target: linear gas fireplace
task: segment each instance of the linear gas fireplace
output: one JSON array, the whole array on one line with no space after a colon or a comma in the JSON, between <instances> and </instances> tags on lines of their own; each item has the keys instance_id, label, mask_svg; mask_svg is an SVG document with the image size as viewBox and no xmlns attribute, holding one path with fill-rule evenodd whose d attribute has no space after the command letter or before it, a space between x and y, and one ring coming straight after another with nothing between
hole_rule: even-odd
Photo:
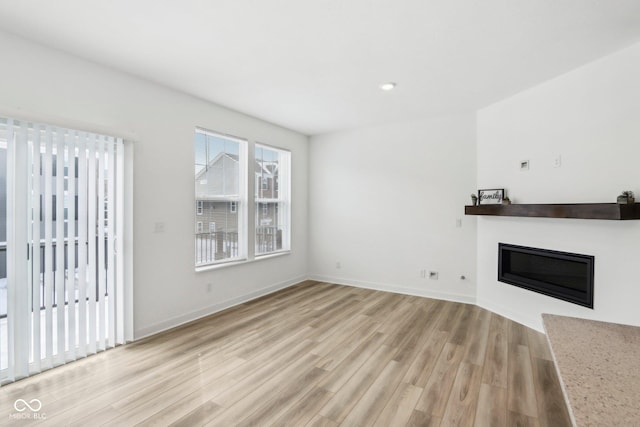
<instances>
[{"instance_id":1,"label":"linear gas fireplace","mask_svg":"<svg viewBox=\"0 0 640 427\"><path fill-rule=\"evenodd\" d=\"M498 281L513 285L590 308L593 308L593 292L594 260L593 256L526 247L499 243L498 270Z\"/></svg>"}]
</instances>

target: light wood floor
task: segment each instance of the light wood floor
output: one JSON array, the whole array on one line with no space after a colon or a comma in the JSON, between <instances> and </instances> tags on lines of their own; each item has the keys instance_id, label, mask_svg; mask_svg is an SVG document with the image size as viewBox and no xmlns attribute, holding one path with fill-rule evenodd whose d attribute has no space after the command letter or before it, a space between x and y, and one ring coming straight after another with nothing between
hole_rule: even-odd
<instances>
[{"instance_id":1,"label":"light wood floor","mask_svg":"<svg viewBox=\"0 0 640 427\"><path fill-rule=\"evenodd\" d=\"M312 426L360 425L367 426L560 426L571 425L544 335L475 306L308 281L151 338L97 355L0 388L0 424L25 425L25 420L10 419L15 399L40 399L46 420L37 422L55 425L164 425L267 426L271 425Z\"/></svg>"}]
</instances>

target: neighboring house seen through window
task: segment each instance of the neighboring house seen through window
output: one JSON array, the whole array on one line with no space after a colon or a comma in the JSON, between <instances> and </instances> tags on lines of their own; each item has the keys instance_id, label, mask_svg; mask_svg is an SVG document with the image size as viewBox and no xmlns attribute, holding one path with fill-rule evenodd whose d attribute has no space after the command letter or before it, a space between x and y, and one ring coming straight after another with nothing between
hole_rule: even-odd
<instances>
[{"instance_id":1,"label":"neighboring house seen through window","mask_svg":"<svg viewBox=\"0 0 640 427\"><path fill-rule=\"evenodd\" d=\"M195 263L196 267L231 261L246 259L247 255L246 234L246 202L246 186L247 141L199 129L196 129L194 146L195 152L195 182L196 212ZM208 232L204 232L202 223L209 223Z\"/></svg>"},{"instance_id":2,"label":"neighboring house seen through window","mask_svg":"<svg viewBox=\"0 0 640 427\"><path fill-rule=\"evenodd\" d=\"M196 129L194 146L195 156L195 189L196 209L194 220L196 225L195 246L195 267L201 267L233 261L250 260L259 256L288 251L290 247L290 171L291 155L289 151L271 147L201 129ZM250 208L255 214L254 228L249 231L247 217ZM255 236L255 246L248 248L249 232ZM249 166L248 155L250 149L255 153L253 164ZM255 196L248 201L247 194L250 183ZM203 229L208 222L208 230Z\"/></svg>"},{"instance_id":3,"label":"neighboring house seen through window","mask_svg":"<svg viewBox=\"0 0 640 427\"><path fill-rule=\"evenodd\" d=\"M261 182L261 186L256 186L255 198L256 210L255 251L256 255L262 255L289 250L290 244L290 152L283 150L256 144L255 149L255 163L256 182Z\"/></svg>"}]
</instances>

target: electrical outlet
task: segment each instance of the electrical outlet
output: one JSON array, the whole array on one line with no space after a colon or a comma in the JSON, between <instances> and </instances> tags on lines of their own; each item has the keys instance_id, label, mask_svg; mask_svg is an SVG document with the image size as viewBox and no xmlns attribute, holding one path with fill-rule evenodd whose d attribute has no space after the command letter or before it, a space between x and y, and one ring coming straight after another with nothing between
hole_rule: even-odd
<instances>
[{"instance_id":1,"label":"electrical outlet","mask_svg":"<svg viewBox=\"0 0 640 427\"><path fill-rule=\"evenodd\" d=\"M420 277L422 278L426 278L426 271L427 270L423 269L421 270L420 271Z\"/></svg>"},{"instance_id":2,"label":"electrical outlet","mask_svg":"<svg viewBox=\"0 0 640 427\"><path fill-rule=\"evenodd\" d=\"M429 271L429 276L428 276L430 280L438 280L438 272L434 271Z\"/></svg>"},{"instance_id":3,"label":"electrical outlet","mask_svg":"<svg viewBox=\"0 0 640 427\"><path fill-rule=\"evenodd\" d=\"M556 168L560 168L562 164L562 160L561 155L557 155L554 159L553 162L553 167Z\"/></svg>"},{"instance_id":4,"label":"electrical outlet","mask_svg":"<svg viewBox=\"0 0 640 427\"><path fill-rule=\"evenodd\" d=\"M456 221L456 226L457 228L461 228L462 226L462 220L461 218L457 218Z\"/></svg>"},{"instance_id":5,"label":"electrical outlet","mask_svg":"<svg viewBox=\"0 0 640 427\"><path fill-rule=\"evenodd\" d=\"M342 262L338 261L336 263L336 269L341 269L341 263Z\"/></svg>"}]
</instances>

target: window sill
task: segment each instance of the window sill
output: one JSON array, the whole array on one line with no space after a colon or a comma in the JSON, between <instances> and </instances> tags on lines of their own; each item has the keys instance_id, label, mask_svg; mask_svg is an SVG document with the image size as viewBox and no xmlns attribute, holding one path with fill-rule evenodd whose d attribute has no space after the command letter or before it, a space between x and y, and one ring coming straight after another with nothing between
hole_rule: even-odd
<instances>
[{"instance_id":1,"label":"window sill","mask_svg":"<svg viewBox=\"0 0 640 427\"><path fill-rule=\"evenodd\" d=\"M283 251L256 256L255 258L251 259L244 259L227 262L216 264L207 265L195 267L196 273L201 272L215 270L235 266L242 265L264 260L281 257L282 256L290 255L292 251L288 250L287 251Z\"/></svg>"},{"instance_id":2,"label":"window sill","mask_svg":"<svg viewBox=\"0 0 640 427\"><path fill-rule=\"evenodd\" d=\"M284 250L286 251L281 251L269 253L266 254L256 255L253 261L258 261L267 259L276 258L282 256L288 255L292 252L289 250Z\"/></svg>"}]
</instances>

